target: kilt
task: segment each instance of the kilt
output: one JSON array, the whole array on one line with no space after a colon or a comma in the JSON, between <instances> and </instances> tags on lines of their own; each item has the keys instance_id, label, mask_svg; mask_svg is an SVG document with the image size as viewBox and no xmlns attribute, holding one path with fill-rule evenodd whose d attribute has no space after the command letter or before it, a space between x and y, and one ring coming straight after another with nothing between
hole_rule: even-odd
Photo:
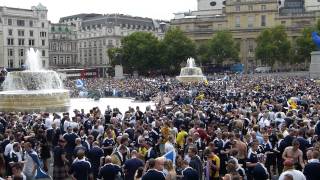
<instances>
[{"instance_id":1,"label":"kilt","mask_svg":"<svg viewBox=\"0 0 320 180\"><path fill-rule=\"evenodd\" d=\"M67 177L67 173L66 166L54 166L53 171L53 179L56 180L65 180Z\"/></svg>"}]
</instances>

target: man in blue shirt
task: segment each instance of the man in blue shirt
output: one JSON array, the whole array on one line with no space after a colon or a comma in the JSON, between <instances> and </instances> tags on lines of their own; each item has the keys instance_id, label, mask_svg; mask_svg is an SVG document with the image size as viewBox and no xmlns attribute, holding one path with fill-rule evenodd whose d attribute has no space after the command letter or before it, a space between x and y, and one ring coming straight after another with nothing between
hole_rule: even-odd
<instances>
[{"instance_id":1,"label":"man in blue shirt","mask_svg":"<svg viewBox=\"0 0 320 180\"><path fill-rule=\"evenodd\" d=\"M189 166L189 165L188 161L184 160L183 162L183 166L184 170L182 172L183 177L182 180L198 180L199 178L198 172L196 170Z\"/></svg>"},{"instance_id":2,"label":"man in blue shirt","mask_svg":"<svg viewBox=\"0 0 320 180\"><path fill-rule=\"evenodd\" d=\"M117 165L112 163L112 159L111 156L106 156L105 159L105 165L102 167L101 168L98 175L98 179L111 180L115 180L116 178L121 176L122 172L121 167Z\"/></svg>"},{"instance_id":3,"label":"man in blue shirt","mask_svg":"<svg viewBox=\"0 0 320 180\"><path fill-rule=\"evenodd\" d=\"M165 180L165 177L163 173L155 168L156 164L156 160L152 159L150 159L147 163L146 165L149 170L142 176L142 180Z\"/></svg>"},{"instance_id":4,"label":"man in blue shirt","mask_svg":"<svg viewBox=\"0 0 320 180\"><path fill-rule=\"evenodd\" d=\"M91 175L91 163L85 159L85 154L84 150L79 150L77 154L77 157L73 162L69 171L69 175L70 173L72 177L77 180L91 180L93 179Z\"/></svg>"},{"instance_id":5,"label":"man in blue shirt","mask_svg":"<svg viewBox=\"0 0 320 180\"><path fill-rule=\"evenodd\" d=\"M124 166L125 176L125 180L134 180L134 176L136 171L139 167L143 167L144 165L143 161L137 158L137 156L138 154L136 150L133 150L131 153L131 159L125 161Z\"/></svg>"},{"instance_id":6,"label":"man in blue shirt","mask_svg":"<svg viewBox=\"0 0 320 180\"><path fill-rule=\"evenodd\" d=\"M93 178L96 179L98 175L100 165L100 161L101 157L105 156L103 151L99 146L99 142L95 141L94 143L93 141L93 146L88 153L88 158L92 166L92 168Z\"/></svg>"}]
</instances>

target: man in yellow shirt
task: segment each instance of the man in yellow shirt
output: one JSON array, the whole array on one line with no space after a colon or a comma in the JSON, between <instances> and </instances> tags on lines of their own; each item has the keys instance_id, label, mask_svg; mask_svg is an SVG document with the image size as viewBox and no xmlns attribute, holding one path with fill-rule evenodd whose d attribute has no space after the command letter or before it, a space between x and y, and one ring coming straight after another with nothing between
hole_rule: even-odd
<instances>
[{"instance_id":1,"label":"man in yellow shirt","mask_svg":"<svg viewBox=\"0 0 320 180\"><path fill-rule=\"evenodd\" d=\"M188 135L188 134L185 130L185 126L183 125L181 125L180 128L179 134L178 132L176 139L176 142L179 147L179 148L183 148L185 144L185 139Z\"/></svg>"},{"instance_id":2,"label":"man in yellow shirt","mask_svg":"<svg viewBox=\"0 0 320 180\"><path fill-rule=\"evenodd\" d=\"M205 173L205 180L218 180L219 178L220 162L220 158L213 152L208 148L204 150L204 157L205 155L207 162L206 160Z\"/></svg>"}]
</instances>

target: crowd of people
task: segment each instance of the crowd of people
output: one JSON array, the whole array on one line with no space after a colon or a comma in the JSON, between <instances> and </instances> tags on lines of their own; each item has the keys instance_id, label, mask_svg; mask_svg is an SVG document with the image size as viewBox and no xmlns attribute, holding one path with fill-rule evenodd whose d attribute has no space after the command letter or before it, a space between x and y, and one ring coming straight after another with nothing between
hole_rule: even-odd
<instances>
[{"instance_id":1,"label":"crowd of people","mask_svg":"<svg viewBox=\"0 0 320 180\"><path fill-rule=\"evenodd\" d=\"M51 175L54 180L74 179L79 180L103 179L108 180L206 180L265 180L269 179L292 180L320 180L320 119L320 90L317 82L301 77L252 76L236 75L228 77L225 81L217 80L197 84L193 83L183 84L163 79L135 80L86 80L87 87L100 89L113 88L128 92L147 91L155 96L159 96L155 108L148 107L144 110L137 107L129 107L127 111L121 113L118 108L109 106L104 110L94 107L88 112L74 109L74 113L26 113L22 112L0 113L0 177L7 179L21 179L32 180L42 171ZM69 81L66 85L76 95L78 90ZM163 103L164 97L170 97L170 102ZM171 153L173 158L168 158Z\"/></svg>"}]
</instances>

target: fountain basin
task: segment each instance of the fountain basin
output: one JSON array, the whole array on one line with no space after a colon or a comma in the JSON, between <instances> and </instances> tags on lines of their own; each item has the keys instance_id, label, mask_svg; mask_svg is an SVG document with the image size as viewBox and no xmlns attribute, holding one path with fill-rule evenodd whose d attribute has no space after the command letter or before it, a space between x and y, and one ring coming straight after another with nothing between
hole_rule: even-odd
<instances>
[{"instance_id":1,"label":"fountain basin","mask_svg":"<svg viewBox=\"0 0 320 180\"><path fill-rule=\"evenodd\" d=\"M205 76L198 75L195 75L191 76L177 76L176 79L181 82L185 83L190 82L192 83L203 82L207 79L206 78Z\"/></svg>"},{"instance_id":2,"label":"fountain basin","mask_svg":"<svg viewBox=\"0 0 320 180\"><path fill-rule=\"evenodd\" d=\"M25 91L23 90L7 91L0 92L0 112L11 112L15 111L22 112L67 112L70 106L70 101L69 90L59 89L49 89L45 90L41 90Z\"/></svg>"}]
</instances>

